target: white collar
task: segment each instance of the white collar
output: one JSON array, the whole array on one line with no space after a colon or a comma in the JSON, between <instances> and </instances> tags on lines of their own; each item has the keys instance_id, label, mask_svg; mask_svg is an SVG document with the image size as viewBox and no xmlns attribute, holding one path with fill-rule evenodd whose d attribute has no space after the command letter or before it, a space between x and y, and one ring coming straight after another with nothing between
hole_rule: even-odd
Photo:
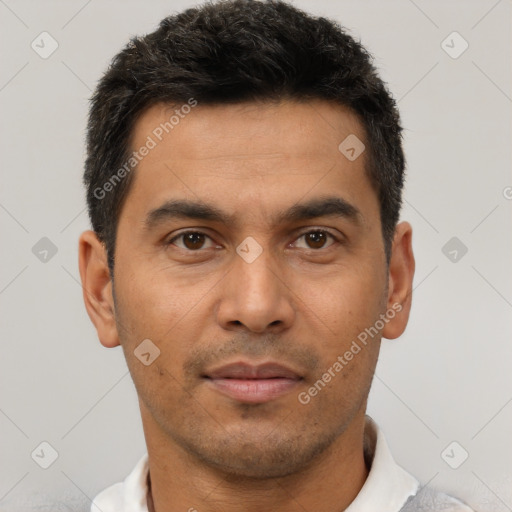
<instances>
[{"instance_id":1,"label":"white collar","mask_svg":"<svg viewBox=\"0 0 512 512\"><path fill-rule=\"evenodd\" d=\"M416 494L419 488L419 482L395 462L391 454L383 433L375 422L367 414L365 423L364 440L365 459L371 464L370 472L361 490L345 512L382 512L384 504L386 512L399 512L409 497ZM91 506L91 512L148 512L147 499L148 454L146 453L139 460L131 472L122 483L112 485L97 495Z\"/></svg>"},{"instance_id":2,"label":"white collar","mask_svg":"<svg viewBox=\"0 0 512 512\"><path fill-rule=\"evenodd\" d=\"M419 488L419 481L397 464L393 458L382 431L372 418L367 415L365 424L364 441L365 460L370 462L371 468L365 483L354 500L344 512L382 512L383 506L387 512L399 512L409 497L416 494Z\"/></svg>"}]
</instances>

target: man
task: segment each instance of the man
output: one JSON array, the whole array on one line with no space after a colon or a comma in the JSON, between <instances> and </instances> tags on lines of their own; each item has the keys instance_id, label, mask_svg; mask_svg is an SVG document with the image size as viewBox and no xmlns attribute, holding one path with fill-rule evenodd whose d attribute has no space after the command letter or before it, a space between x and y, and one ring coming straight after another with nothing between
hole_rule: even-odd
<instances>
[{"instance_id":1,"label":"man","mask_svg":"<svg viewBox=\"0 0 512 512\"><path fill-rule=\"evenodd\" d=\"M80 270L86 307L104 347L122 346L137 391L148 452L125 480L102 491L91 505L91 511L311 511L390 512L420 510L471 511L457 499L424 488L392 459L381 431L365 411L382 338L395 339L405 330L410 310L414 263L411 225L398 222L404 173L400 119L393 100L373 68L369 54L334 22L309 16L286 3L237 0L204 5L164 19L154 33L135 39L116 56L95 92L90 113L85 181L93 229L80 237Z\"/></svg>"}]
</instances>

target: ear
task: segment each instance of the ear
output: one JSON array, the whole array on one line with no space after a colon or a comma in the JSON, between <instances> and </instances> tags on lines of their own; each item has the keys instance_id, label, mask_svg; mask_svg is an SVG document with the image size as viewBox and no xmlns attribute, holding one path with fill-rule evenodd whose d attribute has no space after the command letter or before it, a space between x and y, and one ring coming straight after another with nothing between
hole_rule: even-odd
<instances>
[{"instance_id":1,"label":"ear","mask_svg":"<svg viewBox=\"0 0 512 512\"><path fill-rule=\"evenodd\" d=\"M89 316L96 328L100 342L106 347L110 348L120 345L115 319L115 312L112 291L112 282L108 266L105 246L98 238L95 232L90 230L82 233L79 240L79 265L84 301Z\"/></svg>"},{"instance_id":2,"label":"ear","mask_svg":"<svg viewBox=\"0 0 512 512\"><path fill-rule=\"evenodd\" d=\"M394 339L399 337L404 331L408 322L412 299L412 286L415 268L415 262L412 247L412 228L410 224L406 222L402 222L396 226L392 247L392 251L389 265L387 311L395 311L395 315L386 324L382 332L382 336L388 339Z\"/></svg>"}]
</instances>

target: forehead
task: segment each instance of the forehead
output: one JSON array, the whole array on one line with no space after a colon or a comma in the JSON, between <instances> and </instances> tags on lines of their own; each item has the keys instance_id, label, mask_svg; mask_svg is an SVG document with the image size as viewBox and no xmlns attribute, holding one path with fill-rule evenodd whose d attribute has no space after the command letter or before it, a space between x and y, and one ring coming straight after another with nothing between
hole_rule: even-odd
<instances>
[{"instance_id":1,"label":"forehead","mask_svg":"<svg viewBox=\"0 0 512 512\"><path fill-rule=\"evenodd\" d=\"M186 108L182 105L154 105L143 113L135 125L132 140L132 151L138 151L145 146L152 147L137 164L126 202L136 207L140 216L169 198L184 197L216 203L220 201L234 213L247 204L258 205L258 212L263 215L273 208L280 208L307 195L331 193L337 189L348 202L377 201L365 171L365 152L352 161L340 149L340 144L355 137L362 144L366 144L364 129L357 116L348 108L329 102L317 100L308 102L250 103L227 105L200 105Z\"/></svg>"},{"instance_id":2,"label":"forehead","mask_svg":"<svg viewBox=\"0 0 512 512\"><path fill-rule=\"evenodd\" d=\"M173 151L175 159L210 159L232 157L245 158L262 154L268 155L313 156L326 151L331 155L337 154L339 143L350 134L354 134L361 140L365 139L364 130L356 114L347 108L330 102L316 100L306 102L284 101L277 103L246 103L230 105L198 105L194 107L183 104L170 105L158 104L147 109L137 121L133 134L133 145L135 150L150 135L161 148L167 143L173 144ZM156 158L160 152L157 146L151 155Z\"/></svg>"}]
</instances>

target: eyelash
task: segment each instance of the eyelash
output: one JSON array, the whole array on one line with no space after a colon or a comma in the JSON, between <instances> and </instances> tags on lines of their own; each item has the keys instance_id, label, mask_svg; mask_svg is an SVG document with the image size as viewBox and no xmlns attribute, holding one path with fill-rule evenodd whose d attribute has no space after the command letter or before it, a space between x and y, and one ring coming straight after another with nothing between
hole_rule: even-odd
<instances>
[{"instance_id":1,"label":"eyelash","mask_svg":"<svg viewBox=\"0 0 512 512\"><path fill-rule=\"evenodd\" d=\"M330 231L323 229L316 228L318 229L311 229L300 234L295 240L296 241L305 236L311 233L318 233L325 234L330 237L334 242L326 247L322 247L318 249L313 248L309 248L309 250L316 252L330 248L335 243L344 243L337 236L333 235ZM190 230L181 233L168 240L164 245L172 245L177 240L189 234L196 234L203 235L211 240L211 237L207 234L201 231L194 230ZM200 252L205 249L201 248L196 250L187 249L187 248L178 247L178 248L191 253L196 252Z\"/></svg>"}]
</instances>

